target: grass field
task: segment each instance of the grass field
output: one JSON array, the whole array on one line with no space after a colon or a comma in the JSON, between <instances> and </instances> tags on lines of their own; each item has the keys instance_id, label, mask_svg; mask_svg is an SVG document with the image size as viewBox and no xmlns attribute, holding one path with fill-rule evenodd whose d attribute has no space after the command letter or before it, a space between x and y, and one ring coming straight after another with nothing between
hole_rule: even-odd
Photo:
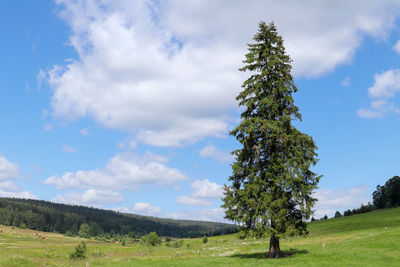
<instances>
[{"instance_id":1,"label":"grass field","mask_svg":"<svg viewBox=\"0 0 400 267\"><path fill-rule=\"evenodd\" d=\"M132 243L125 246L120 244L68 237L59 234L47 233L8 227L0 225L0 266L86 266L87 262L92 266L236 266L400 266L400 208L381 210L368 213L309 223L310 234L308 238L299 238L281 241L281 249L285 252L293 255L280 259L271 259L265 258L268 246L268 240L247 239L243 240L237 239L235 235L212 237L204 245L201 238L183 240L183 246L179 248L167 247L165 242L155 247ZM87 260L70 260L69 256L74 249L81 240L85 240L87 244Z\"/></svg>"}]
</instances>

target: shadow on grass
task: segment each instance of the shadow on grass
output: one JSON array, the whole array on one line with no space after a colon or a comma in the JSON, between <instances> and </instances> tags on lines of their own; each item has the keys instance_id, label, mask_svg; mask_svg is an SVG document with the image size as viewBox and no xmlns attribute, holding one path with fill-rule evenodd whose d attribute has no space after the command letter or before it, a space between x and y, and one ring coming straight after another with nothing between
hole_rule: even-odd
<instances>
[{"instance_id":1,"label":"shadow on grass","mask_svg":"<svg viewBox=\"0 0 400 267\"><path fill-rule=\"evenodd\" d=\"M240 258L244 258L242 259L250 258L261 259L268 258L268 253L267 251L265 252L254 253L242 254L234 254L229 257ZM293 249L293 248L288 250L282 251L284 253L284 257L288 257L292 256L296 254L305 254L309 253L308 250L303 250Z\"/></svg>"}]
</instances>

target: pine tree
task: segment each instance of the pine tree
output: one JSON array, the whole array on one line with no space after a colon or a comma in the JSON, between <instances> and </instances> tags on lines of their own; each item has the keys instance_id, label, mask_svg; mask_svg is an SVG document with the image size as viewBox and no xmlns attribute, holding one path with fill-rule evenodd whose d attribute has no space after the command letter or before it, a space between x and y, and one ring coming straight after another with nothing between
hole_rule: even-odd
<instances>
[{"instance_id":1,"label":"pine tree","mask_svg":"<svg viewBox=\"0 0 400 267\"><path fill-rule=\"evenodd\" d=\"M222 206L225 210L225 218L237 222L241 225L245 236L270 237L269 257L280 257L284 256L279 247L279 239L285 236L308 235L305 221L311 217L313 204L317 200L312 197L313 190L317 188L320 177L309 169L317 163L316 146L312 138L296 129L292 124L292 119L302 120L298 107L294 105L292 94L297 91L291 72L291 58L286 55L282 37L278 35L275 25L260 22L258 32L253 38L256 43L249 45L249 51L244 62L244 67L239 71L251 71L251 76L241 85L244 89L236 98L239 102L239 106L244 107L240 124L230 133L241 143L242 148L232 152L236 158L232 166L233 174L227 179L233 183L229 186L225 185L224 197Z\"/></svg>"}]
</instances>

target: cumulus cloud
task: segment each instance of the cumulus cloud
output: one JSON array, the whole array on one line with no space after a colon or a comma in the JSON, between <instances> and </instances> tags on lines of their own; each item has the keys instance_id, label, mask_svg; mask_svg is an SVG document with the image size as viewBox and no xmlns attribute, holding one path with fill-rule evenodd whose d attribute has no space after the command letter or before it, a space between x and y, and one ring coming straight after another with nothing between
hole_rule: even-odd
<instances>
[{"instance_id":1,"label":"cumulus cloud","mask_svg":"<svg viewBox=\"0 0 400 267\"><path fill-rule=\"evenodd\" d=\"M225 214L223 209L221 208L215 208L213 209L205 209L187 210L176 213L166 213L165 216L166 217L174 219L199 220L204 221L224 222L227 223L233 223L230 221L228 221L224 219Z\"/></svg>"},{"instance_id":2,"label":"cumulus cloud","mask_svg":"<svg viewBox=\"0 0 400 267\"><path fill-rule=\"evenodd\" d=\"M52 201L62 203L80 205L100 206L103 204L116 203L120 203L123 199L121 195L117 192L105 190L89 189L83 192L71 192L57 195Z\"/></svg>"},{"instance_id":3,"label":"cumulus cloud","mask_svg":"<svg viewBox=\"0 0 400 267\"><path fill-rule=\"evenodd\" d=\"M195 180L191 185L193 193L189 196L181 196L177 197L176 201L181 204L185 205L194 206L208 206L212 204L212 200L220 198L223 196L223 187L213 182L211 182L207 179L202 180Z\"/></svg>"},{"instance_id":4,"label":"cumulus cloud","mask_svg":"<svg viewBox=\"0 0 400 267\"><path fill-rule=\"evenodd\" d=\"M163 216L164 213L160 207L154 206L146 202L137 202L131 207L121 207L113 208L113 210L114 210L125 213L131 213L149 216Z\"/></svg>"},{"instance_id":5,"label":"cumulus cloud","mask_svg":"<svg viewBox=\"0 0 400 267\"><path fill-rule=\"evenodd\" d=\"M225 152L220 150L213 145L208 145L201 149L200 152L199 151L201 157L207 157L215 159L221 162L228 162L233 160L233 154L232 156L229 152Z\"/></svg>"},{"instance_id":6,"label":"cumulus cloud","mask_svg":"<svg viewBox=\"0 0 400 267\"><path fill-rule=\"evenodd\" d=\"M125 213L130 213L143 215L148 216L153 216L176 219L193 220L209 221L220 222L230 222L224 219L224 212L222 208L199 209L191 210L184 210L179 212L173 213L164 212L160 207L152 205L146 202L136 202L130 207L121 207L113 208L113 210Z\"/></svg>"},{"instance_id":7,"label":"cumulus cloud","mask_svg":"<svg viewBox=\"0 0 400 267\"><path fill-rule=\"evenodd\" d=\"M132 211L136 212L140 214L151 215L157 215L162 213L162 212L161 208L154 206L150 205L149 203L143 202L137 202L133 204Z\"/></svg>"},{"instance_id":8,"label":"cumulus cloud","mask_svg":"<svg viewBox=\"0 0 400 267\"><path fill-rule=\"evenodd\" d=\"M400 56L400 40L398 41L397 41L393 48Z\"/></svg>"},{"instance_id":9,"label":"cumulus cloud","mask_svg":"<svg viewBox=\"0 0 400 267\"><path fill-rule=\"evenodd\" d=\"M55 66L44 75L41 71L39 77L46 77L52 91L51 104L54 118L73 120L88 117L107 127L130 131L139 141L155 146L176 146L193 142L208 136L219 136L226 133L230 120L228 112L236 106L234 100L245 77L237 70L260 20L274 20L284 38L288 53L292 56L295 76L318 76L333 70L338 65L350 62L356 49L365 35L382 38L389 33L400 7L399 1L325 1L317 4L313 1L253 1L249 2L235 1L157 1L79 1L57 0L61 7L60 15L71 27L70 44L77 52L78 58L61 66Z\"/></svg>"},{"instance_id":10,"label":"cumulus cloud","mask_svg":"<svg viewBox=\"0 0 400 267\"><path fill-rule=\"evenodd\" d=\"M392 69L381 73L374 76L374 85L368 89L368 93L371 100L370 107L368 108L363 108L358 110L358 116L364 118L381 118L385 117L388 113L393 113L400 114L400 109L396 105L390 102L390 98L391 99L395 98L400 91L400 69Z\"/></svg>"},{"instance_id":11,"label":"cumulus cloud","mask_svg":"<svg viewBox=\"0 0 400 267\"><path fill-rule=\"evenodd\" d=\"M4 181L0 182L0 190L4 190L10 192L16 192L20 190L18 186L17 186L11 181Z\"/></svg>"},{"instance_id":12,"label":"cumulus cloud","mask_svg":"<svg viewBox=\"0 0 400 267\"><path fill-rule=\"evenodd\" d=\"M20 173L18 165L10 161L4 156L0 156L0 197L8 197L23 198L36 199L37 197L31 193L27 191L23 191L10 180L20 177Z\"/></svg>"},{"instance_id":13,"label":"cumulus cloud","mask_svg":"<svg viewBox=\"0 0 400 267\"><path fill-rule=\"evenodd\" d=\"M85 171L81 170L74 172L67 172L60 176L52 176L43 181L44 184L56 186L57 189L74 188L83 188L110 189L120 190L124 189L133 190L137 190L143 185L172 185L189 178L177 169L166 166L167 159L163 157L147 152L146 154L141 156L130 153L118 154L109 160L104 168Z\"/></svg>"},{"instance_id":14,"label":"cumulus cloud","mask_svg":"<svg viewBox=\"0 0 400 267\"><path fill-rule=\"evenodd\" d=\"M317 3L311 0L298 2L292 1L255 1L251 2L231 1L202 1L195 4L175 0L168 4L165 19L168 25L182 35L193 37L204 40L207 35L218 36L234 43L247 43L254 32L255 25L261 20L274 20L286 42L286 47L294 62L294 70L297 76L317 76L329 72L338 65L350 62L356 49L361 42L364 35L370 35L374 37L385 37L394 26L394 20L399 13L400 5L397 1L383 1L377 2L372 0L366 1L347 1L343 0L331 2L326 1Z\"/></svg>"},{"instance_id":15,"label":"cumulus cloud","mask_svg":"<svg viewBox=\"0 0 400 267\"><path fill-rule=\"evenodd\" d=\"M19 177L19 169L18 165L10 161L6 158L4 156L0 156L0 180L4 180L12 178L16 178Z\"/></svg>"},{"instance_id":16,"label":"cumulus cloud","mask_svg":"<svg viewBox=\"0 0 400 267\"><path fill-rule=\"evenodd\" d=\"M208 206L212 205L212 201L208 200L210 199L195 198L197 197L187 196L178 196L176 199L177 202L184 205L193 206Z\"/></svg>"},{"instance_id":17,"label":"cumulus cloud","mask_svg":"<svg viewBox=\"0 0 400 267\"><path fill-rule=\"evenodd\" d=\"M30 192L28 191L11 191L1 190L0 188L0 197L16 198L31 199L38 199L38 197Z\"/></svg>"},{"instance_id":18,"label":"cumulus cloud","mask_svg":"<svg viewBox=\"0 0 400 267\"><path fill-rule=\"evenodd\" d=\"M342 211L349 209L357 208L361 206L361 204L366 204L371 201L371 197L367 193L368 188L364 186L359 186L352 188L335 190L325 189L320 189L315 192L314 197L318 199L318 200L314 208L315 210L315 217L319 218L324 216L326 213L329 217L333 216L336 211Z\"/></svg>"}]
</instances>

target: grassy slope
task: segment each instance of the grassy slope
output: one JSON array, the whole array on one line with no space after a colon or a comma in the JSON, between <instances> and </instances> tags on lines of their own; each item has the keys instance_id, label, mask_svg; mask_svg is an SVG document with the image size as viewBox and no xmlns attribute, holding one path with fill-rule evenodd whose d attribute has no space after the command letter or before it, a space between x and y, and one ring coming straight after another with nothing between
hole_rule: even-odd
<instances>
[{"instance_id":1,"label":"grassy slope","mask_svg":"<svg viewBox=\"0 0 400 267\"><path fill-rule=\"evenodd\" d=\"M137 244L130 244L124 247L119 244L100 242L92 240L88 241L88 255L91 266L230 266L374 266L400 266L400 208L376 211L369 213L311 223L309 227L310 237L281 241L281 249L294 255L281 259L268 259L264 257L268 244L267 240L255 240L251 239L241 240L236 239L234 235L211 237L207 244L203 244L201 239L184 239L184 247L178 248L167 247L163 244L157 247L150 247ZM85 266L87 260L79 261L71 261L68 257L80 240L76 238L71 238L60 235L0 226L3 231L0 235L0 266L65 266ZM46 236L45 240L39 239L34 233Z\"/></svg>"}]
</instances>

